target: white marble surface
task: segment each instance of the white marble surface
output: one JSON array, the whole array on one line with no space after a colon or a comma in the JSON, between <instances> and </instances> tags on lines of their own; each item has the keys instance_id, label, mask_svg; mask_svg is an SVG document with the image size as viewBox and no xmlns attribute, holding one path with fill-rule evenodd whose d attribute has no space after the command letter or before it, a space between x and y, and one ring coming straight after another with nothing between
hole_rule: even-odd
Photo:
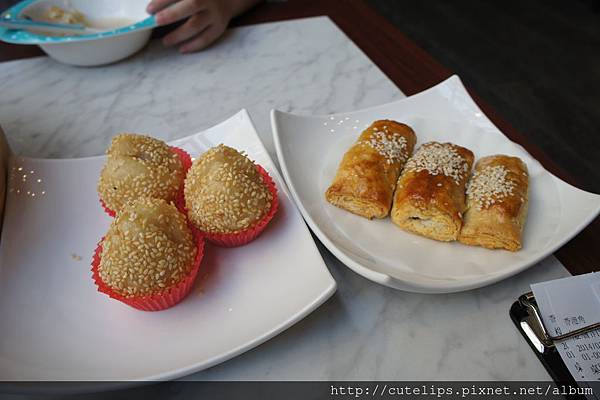
<instances>
[{"instance_id":1,"label":"white marble surface","mask_svg":"<svg viewBox=\"0 0 600 400\"><path fill-rule=\"evenodd\" d=\"M322 114L352 110L401 98L402 94L329 19L320 18L253 26L231 30L217 45L199 54L182 56L155 43L133 58L116 65L93 69L81 69L60 65L46 58L41 58L0 64L0 121L15 152L36 157L77 157L101 154L114 134L121 131L145 132L166 139L182 137L219 122L242 108L248 109L268 150L275 160L268 115L271 108L297 112ZM522 274L490 287L464 293L445 295L421 295L398 292L375 284L353 273L321 247L322 253L340 288L333 298L303 321L277 337L240 357L187 378L212 380L249 379L548 379L547 374L509 319L508 312L511 302L528 289L530 283L566 276L567 272L553 256Z\"/></svg>"}]
</instances>

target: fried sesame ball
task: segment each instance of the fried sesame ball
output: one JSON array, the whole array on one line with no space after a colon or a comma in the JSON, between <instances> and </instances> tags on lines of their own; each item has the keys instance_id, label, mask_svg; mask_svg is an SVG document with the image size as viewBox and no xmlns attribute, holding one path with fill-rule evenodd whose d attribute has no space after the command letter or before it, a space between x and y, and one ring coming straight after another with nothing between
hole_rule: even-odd
<instances>
[{"instance_id":1,"label":"fried sesame ball","mask_svg":"<svg viewBox=\"0 0 600 400\"><path fill-rule=\"evenodd\" d=\"M183 165L178 155L174 153L168 145L162 141L148 136L133 134L121 134L114 137L107 153L108 159L101 173L98 185L98 191L101 198L109 209L118 212L128 201L143 197L161 198L170 201L175 199L184 179Z\"/></svg>"},{"instance_id":2,"label":"fried sesame ball","mask_svg":"<svg viewBox=\"0 0 600 400\"><path fill-rule=\"evenodd\" d=\"M120 294L127 297L157 294L177 284L188 275L193 265L197 250L192 233L183 214L179 212L173 204L161 199L140 198L125 205L113 221L103 241L99 274L104 283Z\"/></svg>"},{"instance_id":3,"label":"fried sesame ball","mask_svg":"<svg viewBox=\"0 0 600 400\"><path fill-rule=\"evenodd\" d=\"M254 225L266 215L270 209L273 197L254 163L243 154L232 148L222 144L209 150L196 160L189 171L185 181L184 191L186 206L190 220L203 231L211 233L236 233L244 230Z\"/></svg>"}]
</instances>

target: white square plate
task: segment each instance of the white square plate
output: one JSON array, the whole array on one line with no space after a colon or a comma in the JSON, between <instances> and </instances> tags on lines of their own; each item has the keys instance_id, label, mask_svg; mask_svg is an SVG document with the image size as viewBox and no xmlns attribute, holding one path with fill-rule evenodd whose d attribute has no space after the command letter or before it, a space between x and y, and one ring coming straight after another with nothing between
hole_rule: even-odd
<instances>
[{"instance_id":1,"label":"white square plate","mask_svg":"<svg viewBox=\"0 0 600 400\"><path fill-rule=\"evenodd\" d=\"M595 218L600 210L600 196L582 191L565 183L549 173L520 146L510 141L486 117L471 99L458 77L454 76L436 86L416 95L391 103L364 110L328 116L301 116L273 110L272 115L273 136L280 165L289 188L306 221L326 247L351 269L371 280L402 290L431 293L454 292L484 286L518 273L550 254L570 239ZM326 202L324 194L333 179L342 156L366 126L376 119L393 119L411 125L417 134L418 145L428 141L450 141L471 149L477 157L493 154L507 154L521 157L527 163L530 173L530 207L524 234L524 248L514 253L502 250L491 250L454 243L442 243L402 231L388 219L370 221L335 207Z\"/></svg>"},{"instance_id":2,"label":"white square plate","mask_svg":"<svg viewBox=\"0 0 600 400\"><path fill-rule=\"evenodd\" d=\"M210 147L222 143L244 150L274 178L279 190L280 210L262 235L248 245L232 249L223 249L208 245L196 286L183 302L170 309L156 313L137 311L98 292L91 278L90 263L94 248L109 226L110 218L104 214L99 205L96 184L105 157L65 160L44 160L15 157L11 160L9 185L0 250L0 380L136 380L176 378L211 366L237 355L265 341L303 318L333 294L336 286L319 253L304 222L290 198L282 180L257 135L245 110L229 119L201 133L173 142L196 157Z\"/></svg>"}]
</instances>

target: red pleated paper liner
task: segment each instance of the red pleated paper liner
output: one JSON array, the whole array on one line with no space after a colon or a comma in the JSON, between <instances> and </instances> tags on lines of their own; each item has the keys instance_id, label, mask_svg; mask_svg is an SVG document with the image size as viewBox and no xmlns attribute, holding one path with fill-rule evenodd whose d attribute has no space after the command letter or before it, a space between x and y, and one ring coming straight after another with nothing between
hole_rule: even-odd
<instances>
[{"instance_id":1,"label":"red pleated paper liner","mask_svg":"<svg viewBox=\"0 0 600 400\"><path fill-rule=\"evenodd\" d=\"M245 230L234 233L216 233L202 232L206 240L216 245L223 247L233 247L245 245L253 240L261 234L277 212L279 206L277 189L274 182L264 168L259 165L256 166L258 170L269 190L272 195L272 199L271 207L267 214L255 225Z\"/></svg>"},{"instance_id":2,"label":"red pleated paper liner","mask_svg":"<svg viewBox=\"0 0 600 400\"><path fill-rule=\"evenodd\" d=\"M178 155L182 163L184 174L184 181L188 171L192 165L192 160L190 155L186 151L182 149L177 147L171 146L171 150ZM175 205L180 211L185 213L185 203L183 191L183 182L176 198L174 202ZM114 218L116 216L116 212L107 207L107 206L101 197L100 199L100 203L103 209L109 216Z\"/></svg>"},{"instance_id":3,"label":"red pleated paper liner","mask_svg":"<svg viewBox=\"0 0 600 400\"><path fill-rule=\"evenodd\" d=\"M98 288L98 291L106 294L113 299L120 301L136 309L146 311L160 311L172 307L182 301L189 293L193 286L199 270L204 254L204 240L200 232L193 228L192 229L197 246L197 253L192 268L186 277L181 282L159 294L135 297L126 297L120 294L115 291L102 281L99 272L99 268L101 259L102 245L104 238L99 242L92 259L92 276L94 281Z\"/></svg>"}]
</instances>

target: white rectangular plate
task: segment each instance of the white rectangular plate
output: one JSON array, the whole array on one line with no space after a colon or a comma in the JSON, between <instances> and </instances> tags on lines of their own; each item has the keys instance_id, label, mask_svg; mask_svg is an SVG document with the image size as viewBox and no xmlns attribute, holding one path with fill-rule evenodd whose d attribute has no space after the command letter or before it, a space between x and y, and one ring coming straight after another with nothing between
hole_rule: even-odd
<instances>
[{"instance_id":1,"label":"white rectangular plate","mask_svg":"<svg viewBox=\"0 0 600 400\"><path fill-rule=\"evenodd\" d=\"M244 151L273 176L279 190L280 210L262 235L248 245L232 249L223 249L208 245L196 286L183 302L168 310L153 313L137 311L98 292L91 278L90 261L97 242L105 233L111 220L99 206L96 184L105 157L65 160L44 160L15 157L11 161L9 185L0 252L0 380L136 380L176 378L214 365L256 346L300 320L333 294L336 286L286 188L256 133L245 110L222 123L205 131L171 143L186 150L194 157L220 142Z\"/></svg>"},{"instance_id":2,"label":"white rectangular plate","mask_svg":"<svg viewBox=\"0 0 600 400\"><path fill-rule=\"evenodd\" d=\"M565 183L548 172L520 146L512 142L493 125L471 99L458 77L454 76L434 87L416 95L391 103L364 110L327 116L302 116L273 110L272 115L273 135L279 162L289 188L304 217L317 236L339 259L356 272L374 281L402 290L431 293L453 292L475 288L493 283L519 272L547 256L569 240L595 218L600 210L600 196L582 191ZM326 203L324 194L333 179L342 156L366 126L379 119L391 119L406 123L415 129L419 144L430 141L452 142L471 149L477 158L493 154L505 154L519 156L527 163L530 174L530 209L524 233L524 249L514 253L502 250L491 250L454 243L442 243L402 231L387 219L369 221Z\"/></svg>"}]
</instances>

